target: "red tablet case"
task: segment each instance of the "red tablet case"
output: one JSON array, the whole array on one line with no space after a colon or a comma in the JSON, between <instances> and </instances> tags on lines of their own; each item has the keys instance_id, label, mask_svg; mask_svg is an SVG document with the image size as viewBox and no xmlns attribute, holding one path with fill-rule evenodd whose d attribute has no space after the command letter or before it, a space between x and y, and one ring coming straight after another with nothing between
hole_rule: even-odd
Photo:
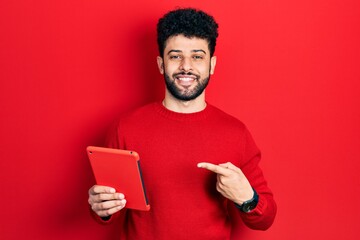
<instances>
[{"instance_id":1,"label":"red tablet case","mask_svg":"<svg viewBox=\"0 0 360 240\"><path fill-rule=\"evenodd\" d=\"M115 188L117 192L123 193L127 202L125 207L128 208L147 211L151 209L148 203L141 172L139 155L134 151L116 149L99 147L89 146L87 148L87 152L95 178L98 185L109 186Z\"/></svg>"}]
</instances>

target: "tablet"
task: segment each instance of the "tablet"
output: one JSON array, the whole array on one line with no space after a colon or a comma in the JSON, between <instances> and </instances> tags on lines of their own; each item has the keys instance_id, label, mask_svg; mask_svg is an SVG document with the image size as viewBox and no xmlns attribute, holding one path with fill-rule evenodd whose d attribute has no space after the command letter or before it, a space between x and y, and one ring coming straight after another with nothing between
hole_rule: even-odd
<instances>
[{"instance_id":1,"label":"tablet","mask_svg":"<svg viewBox=\"0 0 360 240\"><path fill-rule=\"evenodd\" d=\"M150 208L146 194L142 177L139 154L134 151L88 146L87 149L87 153L91 164L92 170L96 180L96 184L100 185L109 186L115 188L117 192L123 193L127 202L125 208L147 211L151 209Z\"/></svg>"}]
</instances>

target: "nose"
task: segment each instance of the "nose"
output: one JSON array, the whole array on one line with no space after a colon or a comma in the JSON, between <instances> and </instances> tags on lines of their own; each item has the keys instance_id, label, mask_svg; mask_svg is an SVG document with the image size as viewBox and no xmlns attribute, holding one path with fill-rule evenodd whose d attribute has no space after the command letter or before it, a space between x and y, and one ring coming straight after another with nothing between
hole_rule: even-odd
<instances>
[{"instance_id":1,"label":"nose","mask_svg":"<svg viewBox=\"0 0 360 240\"><path fill-rule=\"evenodd\" d=\"M184 57L181 62L180 66L180 70L187 72L191 71L192 69L193 71L192 66L191 58Z\"/></svg>"}]
</instances>

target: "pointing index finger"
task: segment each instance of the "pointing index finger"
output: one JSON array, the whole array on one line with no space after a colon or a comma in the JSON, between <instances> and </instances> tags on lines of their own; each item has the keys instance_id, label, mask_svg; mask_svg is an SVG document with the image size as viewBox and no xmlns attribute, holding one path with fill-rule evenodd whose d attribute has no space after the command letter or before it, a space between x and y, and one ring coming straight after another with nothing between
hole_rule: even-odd
<instances>
[{"instance_id":1,"label":"pointing index finger","mask_svg":"<svg viewBox=\"0 0 360 240\"><path fill-rule=\"evenodd\" d=\"M229 169L226 168L221 166L210 163L204 162L200 163L199 163L196 165L200 168L203 168L218 174L224 175L228 175L229 173Z\"/></svg>"}]
</instances>

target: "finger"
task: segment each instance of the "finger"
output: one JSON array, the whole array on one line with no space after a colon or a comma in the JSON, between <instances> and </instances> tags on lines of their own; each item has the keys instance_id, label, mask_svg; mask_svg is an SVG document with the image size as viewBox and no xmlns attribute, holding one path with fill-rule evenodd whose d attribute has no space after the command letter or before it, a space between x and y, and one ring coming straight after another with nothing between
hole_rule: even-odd
<instances>
[{"instance_id":1,"label":"finger","mask_svg":"<svg viewBox=\"0 0 360 240\"><path fill-rule=\"evenodd\" d=\"M106 217L112 215L117 212L124 208L126 204L126 200L123 204L116 206L106 209L97 210L95 209L96 210L93 209L97 215L99 215L101 217Z\"/></svg>"},{"instance_id":2,"label":"finger","mask_svg":"<svg viewBox=\"0 0 360 240\"><path fill-rule=\"evenodd\" d=\"M126 200L124 199L122 200L105 201L100 203L96 203L92 204L92 209L97 212L107 210L112 208L121 207L125 206L126 202Z\"/></svg>"},{"instance_id":3,"label":"finger","mask_svg":"<svg viewBox=\"0 0 360 240\"><path fill-rule=\"evenodd\" d=\"M91 189L90 187L89 194L93 195L103 193L114 193L117 191L113 188L108 186L97 185L94 185Z\"/></svg>"},{"instance_id":4,"label":"finger","mask_svg":"<svg viewBox=\"0 0 360 240\"><path fill-rule=\"evenodd\" d=\"M222 188L220 183L217 183L216 186L216 190L223 195L224 194L223 189L224 188Z\"/></svg>"},{"instance_id":5,"label":"finger","mask_svg":"<svg viewBox=\"0 0 360 240\"><path fill-rule=\"evenodd\" d=\"M101 202L111 200L121 200L125 198L124 194L120 193L109 194L101 193L103 194L99 194L93 195L91 196L91 200L94 202Z\"/></svg>"},{"instance_id":6,"label":"finger","mask_svg":"<svg viewBox=\"0 0 360 240\"><path fill-rule=\"evenodd\" d=\"M229 177L218 174L217 177L217 185L224 191L229 188Z\"/></svg>"},{"instance_id":7,"label":"finger","mask_svg":"<svg viewBox=\"0 0 360 240\"><path fill-rule=\"evenodd\" d=\"M226 179L229 177L219 174L217 174L217 183L223 185L225 185Z\"/></svg>"},{"instance_id":8,"label":"finger","mask_svg":"<svg viewBox=\"0 0 360 240\"><path fill-rule=\"evenodd\" d=\"M218 165L221 166L225 168L230 169L236 172L240 173L241 171L239 168L230 162L226 162L228 163L223 163Z\"/></svg>"},{"instance_id":9,"label":"finger","mask_svg":"<svg viewBox=\"0 0 360 240\"><path fill-rule=\"evenodd\" d=\"M125 205L123 206L119 206L105 210L95 212L101 217L107 217L112 215L119 211L125 207Z\"/></svg>"},{"instance_id":10,"label":"finger","mask_svg":"<svg viewBox=\"0 0 360 240\"><path fill-rule=\"evenodd\" d=\"M203 162L202 163L198 163L197 166L200 168L204 168L215 173L220 174L226 176L230 174L229 170L224 167L217 165L209 163Z\"/></svg>"}]
</instances>

